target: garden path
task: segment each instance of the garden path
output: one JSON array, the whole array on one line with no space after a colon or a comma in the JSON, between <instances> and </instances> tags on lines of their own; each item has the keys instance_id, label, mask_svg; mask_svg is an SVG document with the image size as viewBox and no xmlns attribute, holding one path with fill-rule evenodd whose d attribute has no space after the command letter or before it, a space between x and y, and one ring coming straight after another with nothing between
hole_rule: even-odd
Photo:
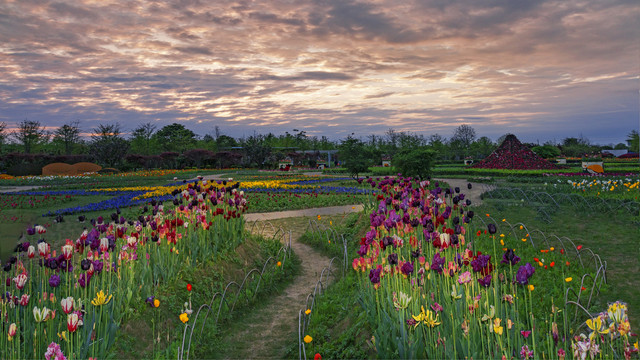
<instances>
[{"instance_id":1,"label":"garden path","mask_svg":"<svg viewBox=\"0 0 640 360\"><path fill-rule=\"evenodd\" d=\"M27 191L35 189L41 188L41 186L26 185L24 186L18 186L0 187L0 193L10 193L14 192Z\"/></svg>"},{"instance_id":2,"label":"garden path","mask_svg":"<svg viewBox=\"0 0 640 360\"><path fill-rule=\"evenodd\" d=\"M471 183L463 179L437 178L439 179L433 179L433 181L440 181L448 183L452 188L459 187L461 192L465 194L465 199L471 199L471 206L477 206L482 204L481 194L492 189L492 186L485 184L481 183L477 183L471 182L472 188L468 190L467 184Z\"/></svg>"},{"instance_id":3,"label":"garden path","mask_svg":"<svg viewBox=\"0 0 640 360\"><path fill-rule=\"evenodd\" d=\"M249 227L255 228L249 224L254 221L263 221L297 217L290 223L292 234L292 248L300 260L301 264L300 272L288 287L262 304L254 314L250 316L251 320L240 326L233 327L225 337L222 343L230 347L221 354L224 358L233 359L280 358L293 347L297 346L297 340L291 335L297 333L298 315L299 310L304 306L308 294L312 292L319 278L322 269L329 264L330 259L316 251L311 247L297 241L305 231L306 217L314 218L318 216L343 214L362 210L362 204L354 206L337 206L333 207L244 215ZM270 236L270 227L266 227L263 235Z\"/></svg>"}]
</instances>

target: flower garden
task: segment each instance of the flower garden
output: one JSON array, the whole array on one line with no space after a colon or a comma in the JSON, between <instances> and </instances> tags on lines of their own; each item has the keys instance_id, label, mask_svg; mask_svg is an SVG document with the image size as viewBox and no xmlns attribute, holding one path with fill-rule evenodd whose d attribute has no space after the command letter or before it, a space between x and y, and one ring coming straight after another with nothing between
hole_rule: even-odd
<instances>
[{"instance_id":1,"label":"flower garden","mask_svg":"<svg viewBox=\"0 0 640 360\"><path fill-rule=\"evenodd\" d=\"M526 211L536 204L518 204L522 210L503 199L490 199L479 208L464 196L469 189L451 188L442 182L393 177L364 178L356 182L346 177L223 171L161 171L86 176L0 179L0 186L39 185L45 187L0 195L0 221L12 242L2 245L3 290L1 298L0 357L10 359L33 358L76 359L138 356L158 358L206 358L214 354L225 327L202 322L206 341L194 342L192 352L184 352L183 334L196 320L200 306L212 306L212 299L254 266L263 266L259 280L285 284L295 274L295 261L286 261L278 239L259 238L248 233L243 214L363 203L366 209L344 227L348 273L325 296L318 298L316 307L303 315L310 321L302 340L306 353L316 358L372 357L383 358L638 358L638 279L616 267L615 257L625 255L604 246L598 250L585 235L553 238L527 226L536 218ZM519 183L551 194L564 193L607 201L637 202L639 175L617 177L552 176ZM251 309L264 294L258 288L237 294L233 304L219 300L216 323L251 321ZM323 239L308 241L315 249L343 258L339 244ZM629 254L638 250L613 225L608 231ZM628 232L638 232L637 214L619 214ZM200 174L219 174L216 179L203 180ZM629 288L621 294L616 286Z\"/></svg>"}]
</instances>

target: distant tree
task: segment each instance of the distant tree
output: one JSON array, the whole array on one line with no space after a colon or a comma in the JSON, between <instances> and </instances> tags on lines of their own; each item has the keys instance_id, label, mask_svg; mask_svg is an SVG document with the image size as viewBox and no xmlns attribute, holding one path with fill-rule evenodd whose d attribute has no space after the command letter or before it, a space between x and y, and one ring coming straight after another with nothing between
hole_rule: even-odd
<instances>
[{"instance_id":1,"label":"distant tree","mask_svg":"<svg viewBox=\"0 0 640 360\"><path fill-rule=\"evenodd\" d=\"M80 139L79 133L80 135L79 121L76 120L68 124L63 125L54 131L54 141L58 142L62 144L64 149L64 153L68 155L72 154L74 149L75 145L79 143Z\"/></svg>"},{"instance_id":2,"label":"distant tree","mask_svg":"<svg viewBox=\"0 0 640 360\"><path fill-rule=\"evenodd\" d=\"M232 137L225 135L221 135L217 136L216 141L217 149L220 150L225 149L229 149L233 147L237 147L238 145L237 141Z\"/></svg>"},{"instance_id":3,"label":"distant tree","mask_svg":"<svg viewBox=\"0 0 640 360\"><path fill-rule=\"evenodd\" d=\"M561 152L556 146L550 145L544 145L542 146L536 146L531 148L532 151L541 157L547 159L554 158L560 156Z\"/></svg>"},{"instance_id":4,"label":"distant tree","mask_svg":"<svg viewBox=\"0 0 640 360\"><path fill-rule=\"evenodd\" d=\"M627 150L628 148L626 144L622 143L619 143L615 145L614 150Z\"/></svg>"},{"instance_id":5,"label":"distant tree","mask_svg":"<svg viewBox=\"0 0 640 360\"><path fill-rule=\"evenodd\" d=\"M153 149L155 144L153 140L153 136L156 129L156 125L149 123L145 123L140 125L132 131L130 139L132 152L139 154L149 155L153 153Z\"/></svg>"},{"instance_id":6,"label":"distant tree","mask_svg":"<svg viewBox=\"0 0 640 360\"><path fill-rule=\"evenodd\" d=\"M6 123L4 122L0 122L0 154L2 150L2 148L7 137L7 133L5 133L6 125Z\"/></svg>"},{"instance_id":7,"label":"distant tree","mask_svg":"<svg viewBox=\"0 0 640 360\"><path fill-rule=\"evenodd\" d=\"M258 167L263 168L271 153L271 146L265 142L265 136L253 133L255 134L245 139L241 139L241 143L243 155L243 165L251 167Z\"/></svg>"},{"instance_id":8,"label":"distant tree","mask_svg":"<svg viewBox=\"0 0 640 360\"><path fill-rule=\"evenodd\" d=\"M164 151L170 151L183 152L193 147L196 143L197 137L194 132L177 123L173 123L162 128L155 133L153 137Z\"/></svg>"},{"instance_id":9,"label":"distant tree","mask_svg":"<svg viewBox=\"0 0 640 360\"><path fill-rule=\"evenodd\" d=\"M409 147L401 149L396 155L393 160L394 165L398 171L405 176L416 177L422 180L427 179L431 174L431 170L434 164L434 159L436 154L434 150L430 149L426 146L419 146L417 147Z\"/></svg>"},{"instance_id":10,"label":"distant tree","mask_svg":"<svg viewBox=\"0 0 640 360\"><path fill-rule=\"evenodd\" d=\"M484 158L488 156L496 149L496 145L492 142L490 138L484 136L474 141L471 145L471 154L479 159Z\"/></svg>"},{"instance_id":11,"label":"distant tree","mask_svg":"<svg viewBox=\"0 0 640 360\"><path fill-rule=\"evenodd\" d=\"M109 125L99 124L98 127L93 130L92 139L90 146L90 154L100 163L108 167L115 167L123 161L129 149L129 144L121 135L120 125L117 123Z\"/></svg>"},{"instance_id":12,"label":"distant tree","mask_svg":"<svg viewBox=\"0 0 640 360\"><path fill-rule=\"evenodd\" d=\"M346 139L342 141L338 148L339 152L339 157L344 164L344 165L348 170L351 176L356 180L361 173L368 171L368 168L371 164L371 160L370 153L367 149L362 141L350 135Z\"/></svg>"},{"instance_id":13,"label":"distant tree","mask_svg":"<svg viewBox=\"0 0 640 360\"><path fill-rule=\"evenodd\" d=\"M629 151L637 153L640 152L640 139L639 132L636 130L632 130L627 136L626 142L628 143L628 147Z\"/></svg>"},{"instance_id":14,"label":"distant tree","mask_svg":"<svg viewBox=\"0 0 640 360\"><path fill-rule=\"evenodd\" d=\"M590 153L594 151L593 147L590 144L589 140L581 136L580 138L570 137L563 139L562 143L561 148L562 153L566 156L575 157L579 157Z\"/></svg>"},{"instance_id":15,"label":"distant tree","mask_svg":"<svg viewBox=\"0 0 640 360\"><path fill-rule=\"evenodd\" d=\"M13 138L20 144L23 146L24 153L29 154L33 151L36 146L48 142L50 135L42 125L37 121L30 121L25 119L25 120L18 124L18 129L12 133Z\"/></svg>"},{"instance_id":16,"label":"distant tree","mask_svg":"<svg viewBox=\"0 0 640 360\"><path fill-rule=\"evenodd\" d=\"M476 137L476 132L470 125L463 124L456 128L450 142L459 142L463 149L468 150L471 145L474 141Z\"/></svg>"}]
</instances>

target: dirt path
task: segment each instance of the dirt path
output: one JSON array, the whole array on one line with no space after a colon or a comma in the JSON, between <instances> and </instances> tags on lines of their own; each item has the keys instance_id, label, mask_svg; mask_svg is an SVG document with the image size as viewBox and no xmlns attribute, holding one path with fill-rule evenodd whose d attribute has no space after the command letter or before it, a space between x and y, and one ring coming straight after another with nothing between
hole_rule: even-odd
<instances>
[{"instance_id":1,"label":"dirt path","mask_svg":"<svg viewBox=\"0 0 640 360\"><path fill-rule=\"evenodd\" d=\"M292 248L301 261L301 271L285 290L269 299L264 303L258 306L250 321L238 326L232 326L223 341L228 347L220 357L226 359L268 359L281 358L293 346L298 343L291 336L297 332L299 310L304 306L308 294L312 292L319 278L321 272L329 263L330 259L319 253L309 246L296 241L305 231L305 226L294 226L292 230ZM335 207L278 212L274 213L252 214L244 215L248 222L258 220L270 220L294 217L340 214L361 210L361 206L339 206ZM264 236L273 235L265 231ZM263 229L257 225L254 229Z\"/></svg>"}]
</instances>

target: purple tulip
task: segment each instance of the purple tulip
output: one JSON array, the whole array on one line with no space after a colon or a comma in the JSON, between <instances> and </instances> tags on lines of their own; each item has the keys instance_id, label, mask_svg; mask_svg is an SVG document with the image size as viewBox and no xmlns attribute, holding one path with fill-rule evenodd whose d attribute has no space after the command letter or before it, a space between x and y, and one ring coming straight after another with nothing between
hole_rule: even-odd
<instances>
[{"instance_id":1,"label":"purple tulip","mask_svg":"<svg viewBox=\"0 0 640 360\"><path fill-rule=\"evenodd\" d=\"M373 284L377 284L380 283L380 276L382 269L380 268L374 268L376 269L371 269L369 275L370 280Z\"/></svg>"},{"instance_id":2,"label":"purple tulip","mask_svg":"<svg viewBox=\"0 0 640 360\"><path fill-rule=\"evenodd\" d=\"M492 277L490 274L488 275L487 275L483 278L479 278L478 280L479 284L485 287L489 287L491 283Z\"/></svg>"},{"instance_id":3,"label":"purple tulip","mask_svg":"<svg viewBox=\"0 0 640 360\"><path fill-rule=\"evenodd\" d=\"M414 271L414 267L412 263L410 262L406 262L402 265L401 269L402 273L408 276Z\"/></svg>"},{"instance_id":4,"label":"purple tulip","mask_svg":"<svg viewBox=\"0 0 640 360\"><path fill-rule=\"evenodd\" d=\"M55 274L52 274L49 280L49 285L54 288L58 287L60 284L61 280L59 275Z\"/></svg>"}]
</instances>

